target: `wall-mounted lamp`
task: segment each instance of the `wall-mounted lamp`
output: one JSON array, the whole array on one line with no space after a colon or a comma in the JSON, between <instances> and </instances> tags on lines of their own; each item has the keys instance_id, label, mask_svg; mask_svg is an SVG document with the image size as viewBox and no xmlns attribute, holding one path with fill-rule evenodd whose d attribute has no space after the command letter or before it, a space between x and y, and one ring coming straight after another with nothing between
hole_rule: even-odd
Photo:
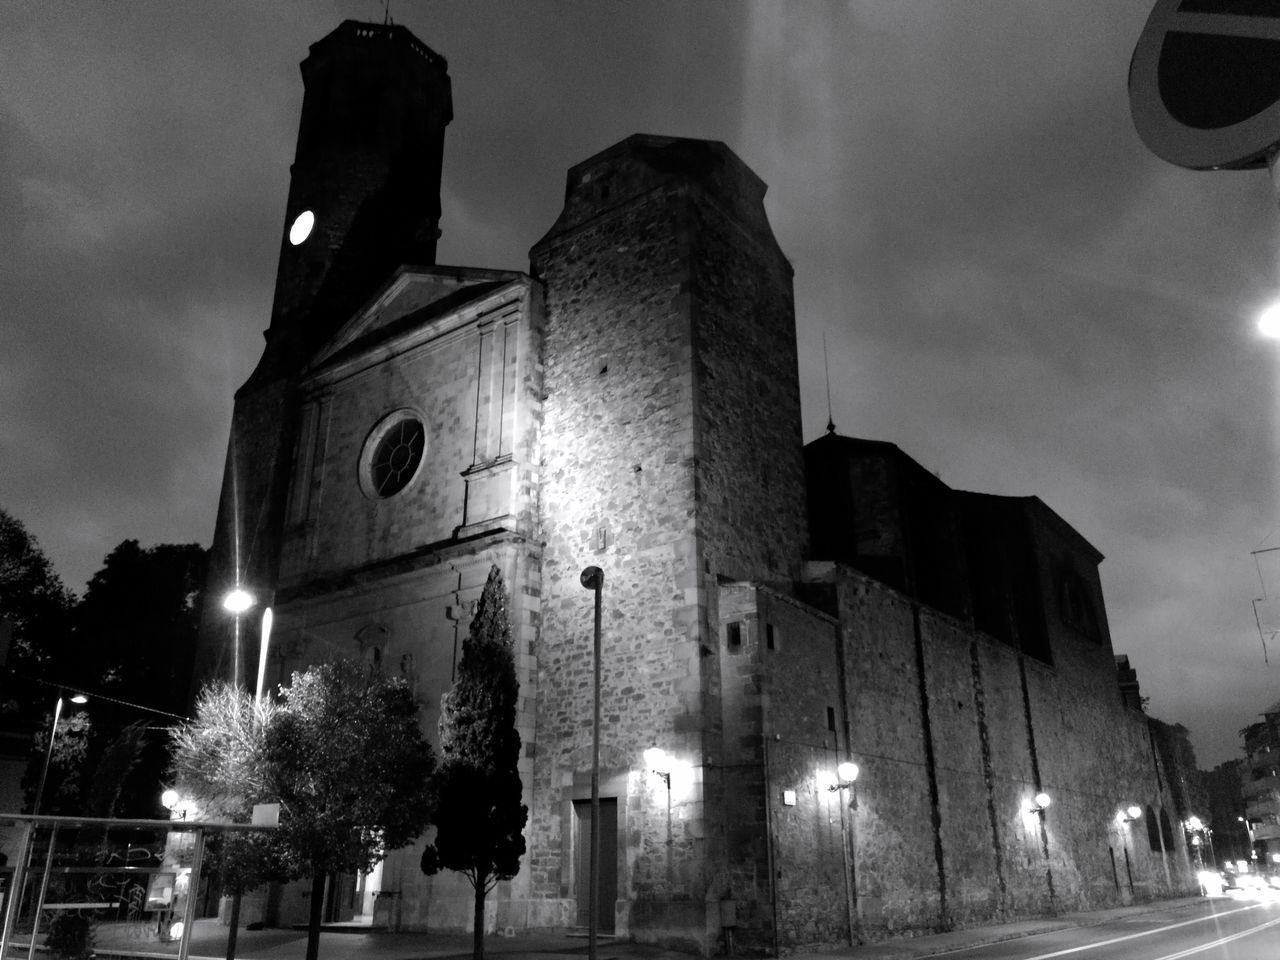
<instances>
[{"instance_id":1,"label":"wall-mounted lamp","mask_svg":"<svg viewBox=\"0 0 1280 960\"><path fill-rule=\"evenodd\" d=\"M1142 811L1141 807L1135 804L1131 804L1118 813L1117 818L1120 822L1129 823L1138 820L1142 815Z\"/></svg>"},{"instance_id":2,"label":"wall-mounted lamp","mask_svg":"<svg viewBox=\"0 0 1280 960\"><path fill-rule=\"evenodd\" d=\"M1025 809L1026 813L1037 813L1042 814L1044 810L1050 806L1052 802L1051 797L1046 793L1042 791L1035 794L1033 798L1027 802Z\"/></svg>"},{"instance_id":3,"label":"wall-mounted lamp","mask_svg":"<svg viewBox=\"0 0 1280 960\"><path fill-rule=\"evenodd\" d=\"M838 764L836 769L838 781L827 788L833 792L853 786L859 773L859 768L857 764L849 761L845 761Z\"/></svg>"},{"instance_id":4,"label":"wall-mounted lamp","mask_svg":"<svg viewBox=\"0 0 1280 960\"><path fill-rule=\"evenodd\" d=\"M652 773L662 778L669 791L671 787L671 760L662 748L656 747L649 747L644 752L644 762Z\"/></svg>"},{"instance_id":5,"label":"wall-mounted lamp","mask_svg":"<svg viewBox=\"0 0 1280 960\"><path fill-rule=\"evenodd\" d=\"M185 798L176 790L172 788L167 788L161 794L160 801L162 806L169 810L171 819L187 820L188 813L193 812L193 804L189 799Z\"/></svg>"}]
</instances>

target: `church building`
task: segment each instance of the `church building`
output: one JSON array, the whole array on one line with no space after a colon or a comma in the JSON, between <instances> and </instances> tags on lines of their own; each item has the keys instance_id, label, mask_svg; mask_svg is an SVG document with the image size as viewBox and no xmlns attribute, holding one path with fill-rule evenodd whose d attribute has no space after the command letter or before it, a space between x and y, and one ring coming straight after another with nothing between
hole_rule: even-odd
<instances>
[{"instance_id":1,"label":"church building","mask_svg":"<svg viewBox=\"0 0 1280 960\"><path fill-rule=\"evenodd\" d=\"M336 655L409 680L433 739L475 601L494 564L508 587L519 682L527 850L519 874L489 896L492 930L567 929L587 925L593 695L593 595L579 580L585 566L602 569L599 928L620 937L713 953L726 948L768 953L1179 894L1195 888L1182 831L1142 709L1121 697L1098 573L1101 555L1042 501L952 491L892 444L829 434L803 444L791 267L764 214L765 184L724 143L635 134L569 169L561 214L532 245L528 272L436 263L444 141L453 111L447 62L402 26L346 22L312 46L301 66L305 90L265 351L237 394L213 550L210 597L241 584L260 602L236 621L210 602L202 635L201 674L252 682L262 606L274 611L266 682ZM332 878L331 918L365 917L398 929L464 929L471 921L471 890L460 877L420 872L421 844L391 852L369 877ZM287 893L269 903L267 922L293 922L306 900Z\"/></svg>"}]
</instances>

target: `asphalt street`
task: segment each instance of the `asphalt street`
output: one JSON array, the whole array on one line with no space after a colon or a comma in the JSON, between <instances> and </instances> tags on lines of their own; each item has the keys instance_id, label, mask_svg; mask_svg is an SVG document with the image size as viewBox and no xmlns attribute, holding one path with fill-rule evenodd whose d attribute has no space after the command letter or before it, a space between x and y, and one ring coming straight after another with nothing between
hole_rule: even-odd
<instances>
[{"instance_id":1,"label":"asphalt street","mask_svg":"<svg viewBox=\"0 0 1280 960\"><path fill-rule=\"evenodd\" d=\"M972 928L882 943L790 954L790 960L914 960L925 957L945 957L949 960L1174 960L1192 956L1206 960L1280 960L1280 897L1255 894L1256 900L1237 892L1230 896L1191 898ZM463 960L472 954L469 934L421 932L404 933L329 930L321 934L319 960ZM487 936L485 953L496 960L583 960L588 951L584 936L536 933L511 937ZM156 943L128 925L103 925L97 936L97 956L103 960L175 960L178 943ZM269 929L239 932L236 955L241 960L303 960L306 931ZM191 960L223 960L228 929L214 920L200 920L194 925L190 953ZM687 960L688 955L602 937L598 951L599 960ZM28 957L27 944L18 941L5 951L3 960ZM34 956L45 956L38 946Z\"/></svg>"}]
</instances>

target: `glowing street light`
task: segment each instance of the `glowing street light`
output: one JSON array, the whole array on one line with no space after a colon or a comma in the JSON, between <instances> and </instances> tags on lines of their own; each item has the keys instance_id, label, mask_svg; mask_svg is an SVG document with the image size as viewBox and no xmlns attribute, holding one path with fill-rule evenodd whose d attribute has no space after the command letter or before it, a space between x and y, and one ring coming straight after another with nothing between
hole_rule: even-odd
<instances>
[{"instance_id":1,"label":"glowing street light","mask_svg":"<svg viewBox=\"0 0 1280 960\"><path fill-rule=\"evenodd\" d=\"M1132 803L1118 813L1117 818L1121 823L1130 823L1139 819L1142 815L1142 811L1141 807Z\"/></svg>"},{"instance_id":2,"label":"glowing street light","mask_svg":"<svg viewBox=\"0 0 1280 960\"><path fill-rule=\"evenodd\" d=\"M1280 339L1280 301L1265 307L1258 316L1257 323L1257 328L1260 334L1271 339Z\"/></svg>"},{"instance_id":3,"label":"glowing street light","mask_svg":"<svg viewBox=\"0 0 1280 960\"><path fill-rule=\"evenodd\" d=\"M645 763L653 773L663 779L669 792L671 787L671 760L661 747L651 747L644 750L643 754Z\"/></svg>"},{"instance_id":4,"label":"glowing street light","mask_svg":"<svg viewBox=\"0 0 1280 960\"><path fill-rule=\"evenodd\" d=\"M1034 797L1026 801L1023 809L1026 814L1038 814L1043 816L1044 810L1048 808L1052 803L1052 799L1047 793L1040 791L1035 794Z\"/></svg>"},{"instance_id":5,"label":"glowing street light","mask_svg":"<svg viewBox=\"0 0 1280 960\"><path fill-rule=\"evenodd\" d=\"M236 587L227 593L223 599L223 608L236 616L243 613L252 607L255 601L252 594L240 587Z\"/></svg>"},{"instance_id":6,"label":"glowing street light","mask_svg":"<svg viewBox=\"0 0 1280 960\"><path fill-rule=\"evenodd\" d=\"M255 599L253 595L238 585L223 596L222 604L224 609L234 615L233 668L233 685L238 688L241 682L240 617L254 605Z\"/></svg>"}]
</instances>

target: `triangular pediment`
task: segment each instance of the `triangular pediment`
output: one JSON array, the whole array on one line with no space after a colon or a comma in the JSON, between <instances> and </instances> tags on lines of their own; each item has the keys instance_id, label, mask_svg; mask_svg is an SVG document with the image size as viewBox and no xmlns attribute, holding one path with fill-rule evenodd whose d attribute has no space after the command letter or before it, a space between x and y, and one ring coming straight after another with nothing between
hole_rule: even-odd
<instances>
[{"instance_id":1,"label":"triangular pediment","mask_svg":"<svg viewBox=\"0 0 1280 960\"><path fill-rule=\"evenodd\" d=\"M528 278L523 273L511 271L434 266L401 268L373 298L335 333L309 364L309 370L314 371L339 359L348 357L400 336L412 329L458 312L467 305L513 283Z\"/></svg>"}]
</instances>

